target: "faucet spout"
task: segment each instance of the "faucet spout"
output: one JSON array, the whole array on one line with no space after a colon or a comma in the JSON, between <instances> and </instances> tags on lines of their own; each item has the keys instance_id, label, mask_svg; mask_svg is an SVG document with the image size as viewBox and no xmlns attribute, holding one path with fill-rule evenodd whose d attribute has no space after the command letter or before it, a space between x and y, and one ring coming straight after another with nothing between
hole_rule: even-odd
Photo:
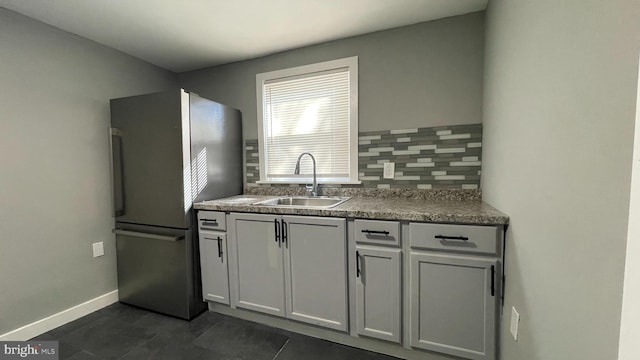
<instances>
[{"instance_id":1,"label":"faucet spout","mask_svg":"<svg viewBox=\"0 0 640 360\"><path fill-rule=\"evenodd\" d=\"M313 164L313 184L311 190L311 196L313 197L317 197L318 195L318 187L316 173L316 161L314 157L311 153L307 152L302 152L299 156L297 160L294 172L294 174L299 175L300 173L300 163L301 159L304 155L308 155L312 160Z\"/></svg>"}]
</instances>

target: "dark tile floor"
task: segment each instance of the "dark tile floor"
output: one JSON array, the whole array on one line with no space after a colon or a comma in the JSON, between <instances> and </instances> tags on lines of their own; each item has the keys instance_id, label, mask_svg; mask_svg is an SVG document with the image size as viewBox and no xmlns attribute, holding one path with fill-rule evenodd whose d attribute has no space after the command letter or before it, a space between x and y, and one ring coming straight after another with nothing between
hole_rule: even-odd
<instances>
[{"instance_id":1,"label":"dark tile floor","mask_svg":"<svg viewBox=\"0 0 640 360\"><path fill-rule=\"evenodd\" d=\"M210 312L206 312L189 322L117 303L34 338L33 340L57 340L60 344L60 359L69 360L95 359L109 360L113 359L140 360L148 359L171 360L181 359L190 360L288 360L297 359L314 360L318 359L345 360L398 360L391 357L338 344L231 317Z\"/></svg>"}]
</instances>

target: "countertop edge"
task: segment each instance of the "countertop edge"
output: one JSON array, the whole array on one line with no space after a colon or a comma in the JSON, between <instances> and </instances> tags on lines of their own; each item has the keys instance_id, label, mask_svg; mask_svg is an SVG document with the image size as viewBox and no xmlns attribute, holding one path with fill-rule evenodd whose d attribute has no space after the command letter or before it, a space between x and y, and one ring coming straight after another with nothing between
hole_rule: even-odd
<instances>
[{"instance_id":1,"label":"countertop edge","mask_svg":"<svg viewBox=\"0 0 640 360\"><path fill-rule=\"evenodd\" d=\"M472 225L496 225L504 226L509 224L509 217L487 204L480 201L460 201L438 202L437 204L442 210L421 210L396 208L392 210L371 209L364 206L358 208L357 200L347 205L347 203L329 209L273 207L248 204L241 204L223 203L233 198L213 200L193 204L194 209L201 210L282 215L338 217L353 219L367 219L424 222ZM459 211L466 206L480 209ZM275 197L273 196L262 196L260 200ZM381 202L389 199L376 199ZM452 209L446 209L448 205Z\"/></svg>"}]
</instances>

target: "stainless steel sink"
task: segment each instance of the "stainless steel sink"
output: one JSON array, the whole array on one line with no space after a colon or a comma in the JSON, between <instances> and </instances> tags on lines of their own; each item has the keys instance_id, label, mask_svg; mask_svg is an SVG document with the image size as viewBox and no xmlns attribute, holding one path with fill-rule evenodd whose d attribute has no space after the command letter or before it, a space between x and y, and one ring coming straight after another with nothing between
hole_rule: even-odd
<instances>
[{"instance_id":1,"label":"stainless steel sink","mask_svg":"<svg viewBox=\"0 0 640 360\"><path fill-rule=\"evenodd\" d=\"M275 198L254 203L254 205L258 205L278 207L293 207L316 208L332 208L350 199L347 197L281 197L279 198Z\"/></svg>"}]
</instances>

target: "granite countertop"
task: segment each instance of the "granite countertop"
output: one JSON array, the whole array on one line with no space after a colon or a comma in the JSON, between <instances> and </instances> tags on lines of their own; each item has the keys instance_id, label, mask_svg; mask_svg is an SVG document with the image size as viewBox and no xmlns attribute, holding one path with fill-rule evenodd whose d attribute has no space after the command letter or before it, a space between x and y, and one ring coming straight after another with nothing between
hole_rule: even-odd
<instances>
[{"instance_id":1,"label":"granite countertop","mask_svg":"<svg viewBox=\"0 0 640 360\"><path fill-rule=\"evenodd\" d=\"M428 199L354 197L335 207L328 209L289 207L278 207L253 204L257 202L278 197L273 195L259 195L245 194L216 200L206 201L194 204L194 208L200 210L210 210L230 212L245 212L269 214L322 216L364 219L392 220L481 225L506 225L509 221L508 216L479 200L448 200Z\"/></svg>"}]
</instances>

